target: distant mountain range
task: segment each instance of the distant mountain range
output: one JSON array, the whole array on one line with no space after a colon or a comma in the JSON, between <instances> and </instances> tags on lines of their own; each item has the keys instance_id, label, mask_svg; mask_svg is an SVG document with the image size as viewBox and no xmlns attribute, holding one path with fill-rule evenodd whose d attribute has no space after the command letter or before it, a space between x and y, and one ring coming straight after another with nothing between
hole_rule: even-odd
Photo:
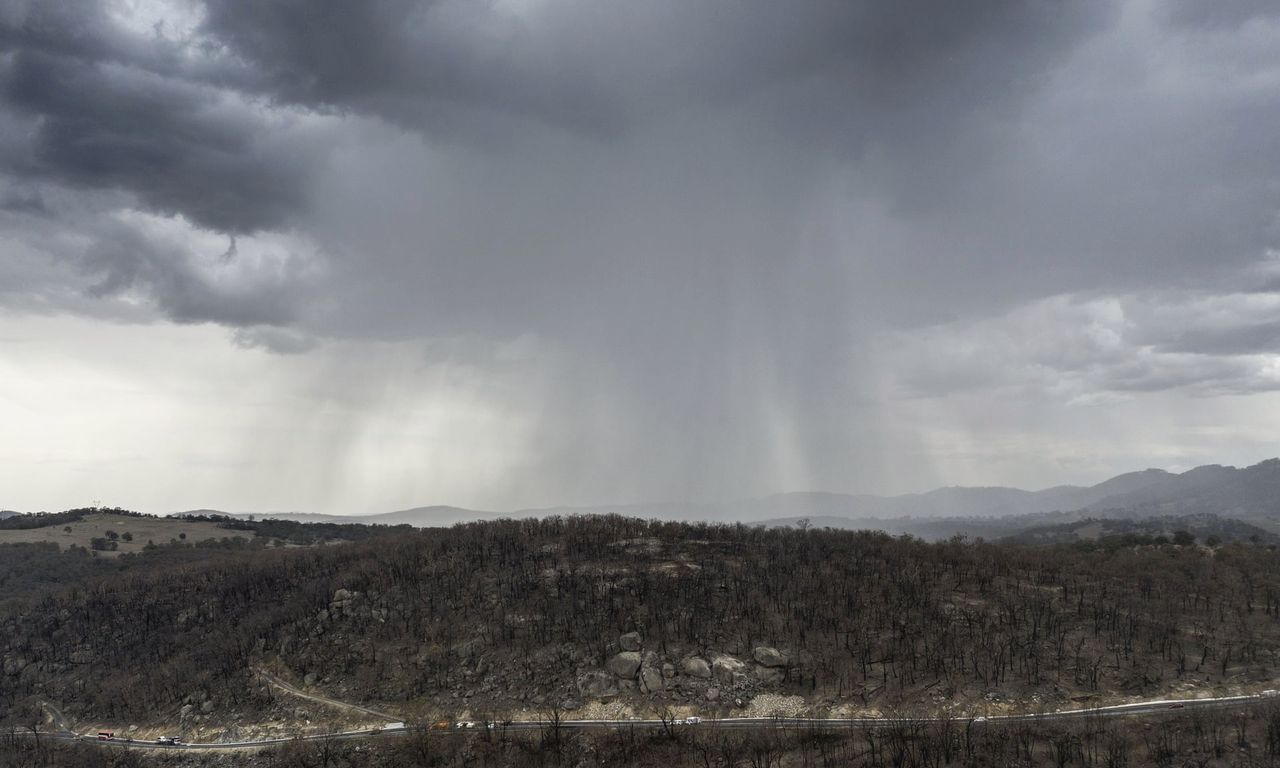
<instances>
[{"instance_id":1,"label":"distant mountain range","mask_svg":"<svg viewBox=\"0 0 1280 768\"><path fill-rule=\"evenodd\" d=\"M1208 464L1180 474L1154 468L1120 475L1093 486L1063 485L1037 491L1003 487L946 487L923 493L889 496L811 492L786 493L736 502L712 504L663 503L522 509L504 513L447 506L426 506L373 515L336 516L302 513L264 513L255 516L309 522L356 523L439 527L477 520L587 514L612 514L653 519L740 522L771 526L796 524L804 518L815 527L870 528L940 539L957 533L994 538L1034 526L1054 526L1091 518L1123 518L1168 517L1209 514L1253 522L1267 529L1280 531L1280 459L1272 459L1244 468ZM212 509L193 512L225 514Z\"/></svg>"}]
</instances>

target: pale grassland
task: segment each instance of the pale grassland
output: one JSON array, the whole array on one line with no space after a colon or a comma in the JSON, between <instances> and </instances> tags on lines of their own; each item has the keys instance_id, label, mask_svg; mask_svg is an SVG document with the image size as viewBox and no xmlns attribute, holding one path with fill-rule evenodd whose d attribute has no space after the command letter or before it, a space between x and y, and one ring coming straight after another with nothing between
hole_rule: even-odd
<instances>
[{"instance_id":1,"label":"pale grassland","mask_svg":"<svg viewBox=\"0 0 1280 768\"><path fill-rule=\"evenodd\" d=\"M234 538L252 538L252 532L227 530L208 522L191 521L173 518L137 517L104 513L87 515L81 520L67 524L24 530L0 530L0 544L31 542L53 542L65 549L73 545L89 548L92 538L105 538L108 529L120 535L117 551L100 551L101 556L115 556L127 552L139 552L151 541L158 545L167 544L185 534L185 541L193 543L209 539ZM127 532L132 534L132 541L125 541L122 535ZM64 527L71 527L71 532L65 532Z\"/></svg>"}]
</instances>

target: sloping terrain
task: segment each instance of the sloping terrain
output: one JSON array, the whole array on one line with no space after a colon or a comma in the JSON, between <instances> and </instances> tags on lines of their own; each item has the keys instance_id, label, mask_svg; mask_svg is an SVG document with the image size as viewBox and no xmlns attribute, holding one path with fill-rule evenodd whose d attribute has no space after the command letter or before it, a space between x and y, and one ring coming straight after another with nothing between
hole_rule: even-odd
<instances>
[{"instance_id":1,"label":"sloping terrain","mask_svg":"<svg viewBox=\"0 0 1280 768\"><path fill-rule=\"evenodd\" d=\"M999 711L1167 694L1269 688L1280 658L1280 554L1264 546L1226 545L1215 550L1167 545L1103 551L954 542L935 544L871 533L658 523L618 518L555 518L543 521L505 521L391 535L339 546L213 550L202 561L161 561L104 578L89 574L40 598L0 607L0 709L49 700L80 724L137 723L209 735L267 720L286 726L295 704L256 673L263 666L308 692L417 720L485 713L518 717L558 706L584 713L755 712L759 701L819 714L910 710Z\"/></svg>"},{"instance_id":2,"label":"sloping terrain","mask_svg":"<svg viewBox=\"0 0 1280 768\"><path fill-rule=\"evenodd\" d=\"M105 512L85 515L74 521L34 528L0 529L0 544L35 543L52 543L64 548L79 547L98 551L100 556L111 557L130 552L140 552L149 544L153 546L182 541L199 542L213 539L234 538L237 534L212 522L181 519L119 514ZM251 534L239 533L241 539Z\"/></svg>"},{"instance_id":3,"label":"sloping terrain","mask_svg":"<svg viewBox=\"0 0 1280 768\"><path fill-rule=\"evenodd\" d=\"M1065 544L1077 542L1091 543L1109 546L1131 546L1138 543L1172 542L1188 536L1197 543L1212 545L1223 542L1245 542L1272 545L1280 543L1280 536L1258 526L1238 520L1203 513L1198 514L1141 518L1086 518L1078 521L1027 528L1009 537L1012 541L1030 544Z\"/></svg>"}]
</instances>

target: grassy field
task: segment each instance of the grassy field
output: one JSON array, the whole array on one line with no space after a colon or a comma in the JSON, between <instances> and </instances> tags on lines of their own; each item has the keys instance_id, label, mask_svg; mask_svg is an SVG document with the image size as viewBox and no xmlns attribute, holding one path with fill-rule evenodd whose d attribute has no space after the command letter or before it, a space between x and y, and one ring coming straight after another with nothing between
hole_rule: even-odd
<instances>
[{"instance_id":1,"label":"grassy field","mask_svg":"<svg viewBox=\"0 0 1280 768\"><path fill-rule=\"evenodd\" d=\"M250 539L251 533L224 529L212 523L169 518L128 516L109 514L93 514L71 524L23 530L0 530L0 544L31 542L54 542L65 548L75 545L88 548L93 538L106 538L109 530L118 534L117 550L100 552L101 556L115 556L125 552L139 552L151 541L158 545L181 539L194 543L202 540L241 537ZM132 534L132 541L125 540L124 533Z\"/></svg>"}]
</instances>

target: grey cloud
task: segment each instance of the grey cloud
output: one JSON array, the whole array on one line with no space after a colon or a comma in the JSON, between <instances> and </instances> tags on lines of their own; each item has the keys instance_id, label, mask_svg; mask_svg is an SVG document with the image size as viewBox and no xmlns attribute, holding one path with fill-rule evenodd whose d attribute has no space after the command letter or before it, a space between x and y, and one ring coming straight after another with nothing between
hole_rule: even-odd
<instances>
[{"instance_id":1,"label":"grey cloud","mask_svg":"<svg viewBox=\"0 0 1280 768\"><path fill-rule=\"evenodd\" d=\"M23 128L0 138L0 158L19 183L50 190L47 215L98 245L57 256L109 300L140 294L172 320L231 325L235 344L302 353L314 338L420 339L430 360L454 361L450 343L471 346L477 370L508 365L487 350L524 335L539 339L525 364L540 374L539 453L525 471L572 496L721 495L750 483L849 489L884 476L913 445L886 409L880 379L897 377L925 395L984 385L1061 400L1122 391L1268 389L1265 370L1242 351L1264 352L1268 316L1246 315L1219 326L1181 293L1232 275L1276 243L1279 101L1271 78L1280 29L1260 14L1241 29L1124 4L1042 0L855 2L472 3L460 0L336 2L206 0L198 28L170 36L124 30L93 2L22 4L23 14L0 17L5 121ZM203 229L244 235L237 246L186 247L104 219L131 207L180 216ZM323 275L298 266L254 271L248 235L284 232L326 254ZM75 200L116 193L88 213ZM1158 331L1180 309L1195 321ZM874 343L889 326L896 349ZM5 227L37 227L16 214Z\"/></svg>"},{"instance_id":2,"label":"grey cloud","mask_svg":"<svg viewBox=\"0 0 1280 768\"><path fill-rule=\"evenodd\" d=\"M150 74L110 65L23 51L11 56L4 69L0 90L8 104L39 118L27 154L0 159L17 175L79 187L124 189L134 194L151 210L185 215L199 225L229 232L247 232L286 226L303 205L304 158L269 134L265 123L227 109L219 97L196 86L171 82Z\"/></svg>"},{"instance_id":3,"label":"grey cloud","mask_svg":"<svg viewBox=\"0 0 1280 768\"><path fill-rule=\"evenodd\" d=\"M11 191L0 195L0 211L15 213L41 215L51 213L42 196L35 194L26 193L15 191Z\"/></svg>"},{"instance_id":4,"label":"grey cloud","mask_svg":"<svg viewBox=\"0 0 1280 768\"><path fill-rule=\"evenodd\" d=\"M315 348L317 342L314 338L290 329L271 325L260 325L248 327L238 327L232 333L232 342L243 348L262 348L278 354L301 354Z\"/></svg>"},{"instance_id":5,"label":"grey cloud","mask_svg":"<svg viewBox=\"0 0 1280 768\"><path fill-rule=\"evenodd\" d=\"M1280 319L1236 328L1192 329L1178 334L1177 338L1158 347L1162 350L1221 355L1240 354L1280 354Z\"/></svg>"},{"instance_id":6,"label":"grey cloud","mask_svg":"<svg viewBox=\"0 0 1280 768\"><path fill-rule=\"evenodd\" d=\"M297 0L272 3L208 0L203 32L251 64L259 79L253 85L276 99L312 107L373 113L433 131L460 123L469 129L502 128L482 114L526 116L554 125L603 136L633 129L674 109L743 106L793 140L848 147L873 137L887 139L886 126L911 122L911 135L944 136L956 126L916 122L927 115L943 121L997 103L1034 86L1036 73L1107 16L1106 3L1006 0L966 5L929 0L790 3L713 1L693 4L671 0L639 4L548 4L522 16L517 7L446 0L376 0L359 4Z\"/></svg>"},{"instance_id":7,"label":"grey cloud","mask_svg":"<svg viewBox=\"0 0 1280 768\"><path fill-rule=\"evenodd\" d=\"M982 388L1072 402L1109 394L1180 390L1200 396L1280 390L1280 373L1274 364L1280 345L1280 294L1239 293L1211 295L1195 292L1162 291L1142 294L1099 296L1058 296L1021 306L1004 315L893 334L885 340L886 354L897 358L900 384L916 397L941 397Z\"/></svg>"},{"instance_id":8,"label":"grey cloud","mask_svg":"<svg viewBox=\"0 0 1280 768\"><path fill-rule=\"evenodd\" d=\"M99 232L95 242L80 259L81 268L98 278L90 290L96 296L115 296L135 291L154 300L165 315L178 322L214 322L230 326L283 325L294 319L294 300L289 292L290 282L287 278L278 282L256 281L221 286L198 269L194 263L195 255L175 250L163 243L158 243L127 226L111 225Z\"/></svg>"},{"instance_id":9,"label":"grey cloud","mask_svg":"<svg viewBox=\"0 0 1280 768\"><path fill-rule=\"evenodd\" d=\"M1167 4L1165 11L1170 19L1177 24L1191 26L1206 26L1212 28L1237 27L1257 18L1280 15L1280 9L1271 0L1215 0L1208 2L1201 0L1177 0Z\"/></svg>"}]
</instances>

